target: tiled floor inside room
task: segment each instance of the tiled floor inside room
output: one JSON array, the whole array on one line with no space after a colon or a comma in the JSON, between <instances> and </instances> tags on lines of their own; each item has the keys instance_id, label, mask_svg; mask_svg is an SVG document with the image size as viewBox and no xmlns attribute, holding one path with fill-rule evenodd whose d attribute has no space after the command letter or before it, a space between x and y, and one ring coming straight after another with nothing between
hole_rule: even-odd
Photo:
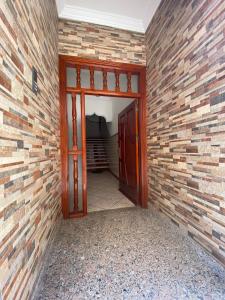
<instances>
[{"instance_id":1,"label":"tiled floor inside room","mask_svg":"<svg viewBox=\"0 0 225 300\"><path fill-rule=\"evenodd\" d=\"M183 235L178 227L165 216L150 205L149 209L133 208L127 208L89 213L87 217L80 219L62 220L56 228L54 241L49 249L50 255L46 255L45 267L35 294L35 299L61 299L65 300L90 299L152 299L156 300L189 299L225 299L225 269L210 256L197 244L189 237Z\"/></svg>"},{"instance_id":2,"label":"tiled floor inside room","mask_svg":"<svg viewBox=\"0 0 225 300\"><path fill-rule=\"evenodd\" d=\"M119 191L119 182L109 171L104 171L100 173L96 173L88 172L87 185L87 194L88 208L88 212L99 211L105 210L122 208L129 207L134 207L134 204Z\"/></svg>"}]
</instances>

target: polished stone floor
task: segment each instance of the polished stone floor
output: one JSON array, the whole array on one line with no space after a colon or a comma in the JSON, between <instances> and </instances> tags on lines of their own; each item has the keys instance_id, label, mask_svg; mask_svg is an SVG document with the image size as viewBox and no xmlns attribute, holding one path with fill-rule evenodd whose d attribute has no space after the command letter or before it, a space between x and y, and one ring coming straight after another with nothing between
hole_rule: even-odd
<instances>
[{"instance_id":1,"label":"polished stone floor","mask_svg":"<svg viewBox=\"0 0 225 300\"><path fill-rule=\"evenodd\" d=\"M176 225L152 207L144 209L134 207L90 213L86 218L61 221L57 228L54 240L47 256L44 271L37 289L35 299L116 299L153 299L157 300L184 299L225 299L225 269L219 264L188 236L184 236Z\"/></svg>"},{"instance_id":2,"label":"polished stone floor","mask_svg":"<svg viewBox=\"0 0 225 300\"><path fill-rule=\"evenodd\" d=\"M100 173L94 173L88 172L87 183L87 194L88 212L98 211L128 207L134 207L134 204L119 191L119 182L109 171L105 171Z\"/></svg>"}]
</instances>

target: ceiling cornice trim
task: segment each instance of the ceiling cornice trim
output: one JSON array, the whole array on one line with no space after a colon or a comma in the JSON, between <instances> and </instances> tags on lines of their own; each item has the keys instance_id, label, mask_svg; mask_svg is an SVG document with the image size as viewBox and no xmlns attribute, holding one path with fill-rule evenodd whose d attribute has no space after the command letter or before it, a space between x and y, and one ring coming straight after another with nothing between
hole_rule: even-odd
<instances>
[{"instance_id":1,"label":"ceiling cornice trim","mask_svg":"<svg viewBox=\"0 0 225 300\"><path fill-rule=\"evenodd\" d=\"M69 5L65 4L59 13L60 18L72 20L77 21L82 21L96 24L101 25L127 30L141 33L145 33L145 29L143 21L140 19L133 18L121 15L109 13L105 12L81 7L72 5Z\"/></svg>"}]
</instances>

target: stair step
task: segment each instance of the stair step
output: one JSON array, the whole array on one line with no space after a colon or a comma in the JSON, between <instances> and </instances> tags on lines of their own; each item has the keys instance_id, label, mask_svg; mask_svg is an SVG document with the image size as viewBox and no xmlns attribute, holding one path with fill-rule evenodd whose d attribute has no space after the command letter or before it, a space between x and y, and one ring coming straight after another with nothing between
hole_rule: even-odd
<instances>
[{"instance_id":1,"label":"stair step","mask_svg":"<svg viewBox=\"0 0 225 300\"><path fill-rule=\"evenodd\" d=\"M87 157L91 157L95 158L103 156L107 156L106 153L102 152L103 153L87 153Z\"/></svg>"},{"instance_id":2,"label":"stair step","mask_svg":"<svg viewBox=\"0 0 225 300\"><path fill-rule=\"evenodd\" d=\"M89 149L106 149L106 147L102 146L99 145L99 146L94 145L96 146L88 146L88 144L86 148Z\"/></svg>"},{"instance_id":3,"label":"stair step","mask_svg":"<svg viewBox=\"0 0 225 300\"><path fill-rule=\"evenodd\" d=\"M100 151L102 152L98 151L100 152L96 151L91 152L93 151L88 151L87 154L88 156L88 154L93 155L106 154L106 151Z\"/></svg>"},{"instance_id":4,"label":"stair step","mask_svg":"<svg viewBox=\"0 0 225 300\"><path fill-rule=\"evenodd\" d=\"M104 166L100 166L96 167L87 167L87 170L91 170L100 169L106 169L109 167L107 166L108 167Z\"/></svg>"},{"instance_id":5,"label":"stair step","mask_svg":"<svg viewBox=\"0 0 225 300\"><path fill-rule=\"evenodd\" d=\"M108 169L109 165L109 163L106 152L106 140L102 138L89 138L91 139L86 139L87 155L87 170L106 169Z\"/></svg>"},{"instance_id":6,"label":"stair step","mask_svg":"<svg viewBox=\"0 0 225 300\"><path fill-rule=\"evenodd\" d=\"M94 164L99 165L106 165L110 164L106 161L104 162L91 162L90 164L90 162L86 164L89 165L96 165Z\"/></svg>"},{"instance_id":7,"label":"stair step","mask_svg":"<svg viewBox=\"0 0 225 300\"><path fill-rule=\"evenodd\" d=\"M104 148L104 149L106 148L102 145L87 145L87 147L85 148L90 149L95 148L99 149L100 148Z\"/></svg>"},{"instance_id":8,"label":"stair step","mask_svg":"<svg viewBox=\"0 0 225 300\"><path fill-rule=\"evenodd\" d=\"M89 150L101 150L99 149L104 150L105 150L105 147L86 147L88 151Z\"/></svg>"},{"instance_id":9,"label":"stair step","mask_svg":"<svg viewBox=\"0 0 225 300\"><path fill-rule=\"evenodd\" d=\"M87 145L88 143L91 144L104 144L107 142L103 141L96 141L90 140L86 140Z\"/></svg>"},{"instance_id":10,"label":"stair step","mask_svg":"<svg viewBox=\"0 0 225 300\"><path fill-rule=\"evenodd\" d=\"M101 158L96 158L98 159L91 158L87 158L87 162L92 161L97 161L95 160L100 161L107 161L107 158L105 157Z\"/></svg>"},{"instance_id":11,"label":"stair step","mask_svg":"<svg viewBox=\"0 0 225 300\"><path fill-rule=\"evenodd\" d=\"M94 157L90 158L92 157L87 157L87 161L108 161L108 158L107 157L93 158Z\"/></svg>"},{"instance_id":12,"label":"stair step","mask_svg":"<svg viewBox=\"0 0 225 300\"><path fill-rule=\"evenodd\" d=\"M87 145L86 143L87 147L105 147L105 145L103 144L87 143Z\"/></svg>"},{"instance_id":13,"label":"stair step","mask_svg":"<svg viewBox=\"0 0 225 300\"><path fill-rule=\"evenodd\" d=\"M97 157L102 156L107 156L105 152L104 154L103 152L101 153L96 153L98 154L94 153L87 153L87 156L92 157L94 157L99 156Z\"/></svg>"},{"instance_id":14,"label":"stair step","mask_svg":"<svg viewBox=\"0 0 225 300\"><path fill-rule=\"evenodd\" d=\"M87 138L86 141L105 141L105 139L103 138Z\"/></svg>"}]
</instances>

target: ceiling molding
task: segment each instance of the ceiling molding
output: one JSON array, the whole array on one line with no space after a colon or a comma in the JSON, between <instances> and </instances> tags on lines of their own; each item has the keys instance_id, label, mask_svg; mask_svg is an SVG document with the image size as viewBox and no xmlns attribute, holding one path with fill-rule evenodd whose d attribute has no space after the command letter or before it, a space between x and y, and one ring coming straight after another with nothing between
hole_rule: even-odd
<instances>
[{"instance_id":1,"label":"ceiling molding","mask_svg":"<svg viewBox=\"0 0 225 300\"><path fill-rule=\"evenodd\" d=\"M144 27L144 22L140 19L133 18L126 16L104 12L102 11L90 9L73 5L68 5L66 4L60 7L58 5L58 13L60 18L72 20L77 21L82 21L102 25L136 32L145 33L146 27L146 23Z\"/></svg>"}]
</instances>

